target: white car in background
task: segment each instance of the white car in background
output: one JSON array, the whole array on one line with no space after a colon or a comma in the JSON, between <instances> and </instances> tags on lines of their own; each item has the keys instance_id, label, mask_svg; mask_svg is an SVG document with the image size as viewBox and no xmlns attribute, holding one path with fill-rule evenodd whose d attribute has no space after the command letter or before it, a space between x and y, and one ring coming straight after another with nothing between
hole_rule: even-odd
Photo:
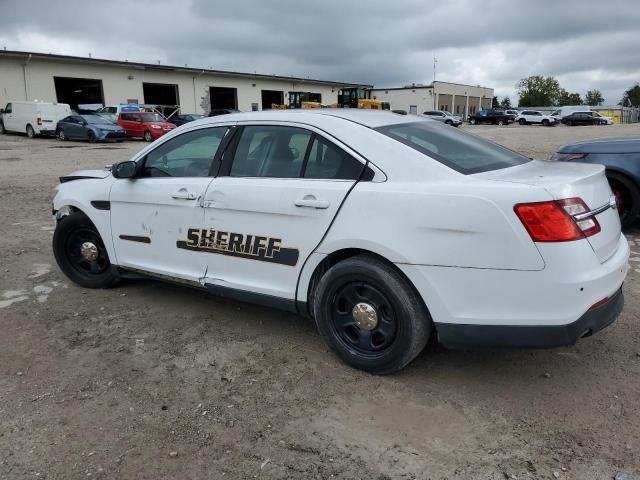
<instances>
[{"instance_id":1,"label":"white car in background","mask_svg":"<svg viewBox=\"0 0 640 480\"><path fill-rule=\"evenodd\" d=\"M622 285L628 270L629 249L602 166L532 160L479 137L421 117L358 109L247 112L193 121L165 135L132 157L107 169L76 172L62 178L52 205L56 224L52 247L59 267L72 281L87 288L108 288L126 276L142 275L191 286L224 296L286 309L313 318L329 347L349 365L374 373L388 373L404 367L424 349L431 335L449 347L551 347L571 344L611 324L623 308Z\"/></svg>"},{"instance_id":2,"label":"white car in background","mask_svg":"<svg viewBox=\"0 0 640 480\"><path fill-rule=\"evenodd\" d=\"M540 111L532 110L524 110L519 112L518 116L516 117L516 121L521 125L539 124L545 126L554 126L558 123L556 118L549 114L546 114Z\"/></svg>"},{"instance_id":3,"label":"white car in background","mask_svg":"<svg viewBox=\"0 0 640 480\"><path fill-rule=\"evenodd\" d=\"M425 111L422 115L444 123L448 125L458 127L463 123L461 118L458 116L456 116L447 111Z\"/></svg>"}]
</instances>

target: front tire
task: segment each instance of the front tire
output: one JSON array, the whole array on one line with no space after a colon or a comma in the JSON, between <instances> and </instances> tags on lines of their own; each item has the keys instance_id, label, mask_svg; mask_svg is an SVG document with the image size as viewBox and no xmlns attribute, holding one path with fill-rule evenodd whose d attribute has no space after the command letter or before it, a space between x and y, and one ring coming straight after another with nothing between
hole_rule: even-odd
<instances>
[{"instance_id":1,"label":"front tire","mask_svg":"<svg viewBox=\"0 0 640 480\"><path fill-rule=\"evenodd\" d=\"M34 129L29 123L26 128L26 133L29 139L30 138L35 138L36 134Z\"/></svg>"},{"instance_id":2,"label":"front tire","mask_svg":"<svg viewBox=\"0 0 640 480\"><path fill-rule=\"evenodd\" d=\"M543 119L542 122L541 122L543 126L548 127L549 125L549 121L547 119Z\"/></svg>"},{"instance_id":3,"label":"front tire","mask_svg":"<svg viewBox=\"0 0 640 480\"><path fill-rule=\"evenodd\" d=\"M475 118L471 118L473 119L470 119L469 123L472 125L476 125L477 122Z\"/></svg>"},{"instance_id":4,"label":"front tire","mask_svg":"<svg viewBox=\"0 0 640 480\"><path fill-rule=\"evenodd\" d=\"M454 123L450 120L446 120L444 123L447 125L452 126L453 124Z\"/></svg>"},{"instance_id":5,"label":"front tire","mask_svg":"<svg viewBox=\"0 0 640 480\"><path fill-rule=\"evenodd\" d=\"M62 218L59 222L54 233L53 242L53 251L57 264L66 276L75 283L86 288L108 288L116 284L120 278L117 271L111 264L104 244L96 228L87 216L81 212L76 212Z\"/></svg>"},{"instance_id":6,"label":"front tire","mask_svg":"<svg viewBox=\"0 0 640 480\"><path fill-rule=\"evenodd\" d=\"M626 176L613 172L607 172L606 174L611 188L616 198L616 202L621 224L623 228L627 228L633 225L640 212L640 192L635 184Z\"/></svg>"},{"instance_id":7,"label":"front tire","mask_svg":"<svg viewBox=\"0 0 640 480\"><path fill-rule=\"evenodd\" d=\"M0 134L6 134L7 132L4 126L4 124L1 120L0 123Z\"/></svg>"},{"instance_id":8,"label":"front tire","mask_svg":"<svg viewBox=\"0 0 640 480\"><path fill-rule=\"evenodd\" d=\"M329 269L319 281L313 300L314 314L319 331L331 349L346 363L353 367L375 374L387 374L401 369L413 360L426 346L432 327L431 318L425 306L406 279L388 264L374 256L358 255L338 263Z\"/></svg>"},{"instance_id":9,"label":"front tire","mask_svg":"<svg viewBox=\"0 0 640 480\"><path fill-rule=\"evenodd\" d=\"M90 130L87 133L88 142L91 143L95 143L96 141L96 136L94 132Z\"/></svg>"},{"instance_id":10,"label":"front tire","mask_svg":"<svg viewBox=\"0 0 640 480\"><path fill-rule=\"evenodd\" d=\"M143 135L143 139L147 142L152 142L153 140L151 133L149 131L145 131Z\"/></svg>"},{"instance_id":11,"label":"front tire","mask_svg":"<svg viewBox=\"0 0 640 480\"><path fill-rule=\"evenodd\" d=\"M525 119L521 119L517 122L522 126L525 126L527 123Z\"/></svg>"},{"instance_id":12,"label":"front tire","mask_svg":"<svg viewBox=\"0 0 640 480\"><path fill-rule=\"evenodd\" d=\"M504 120L501 119L497 121L497 125L499 126L503 126L505 124Z\"/></svg>"}]
</instances>

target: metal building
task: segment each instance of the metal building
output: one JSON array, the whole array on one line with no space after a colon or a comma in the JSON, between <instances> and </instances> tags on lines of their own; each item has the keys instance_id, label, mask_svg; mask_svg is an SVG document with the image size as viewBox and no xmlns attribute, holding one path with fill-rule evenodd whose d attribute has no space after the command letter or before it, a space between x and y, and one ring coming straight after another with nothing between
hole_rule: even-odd
<instances>
[{"instance_id":1,"label":"metal building","mask_svg":"<svg viewBox=\"0 0 640 480\"><path fill-rule=\"evenodd\" d=\"M336 103L341 87L355 87L359 85L340 82L262 74L224 71L189 67L142 63L39 53L0 50L0 105L4 106L8 101L27 100L67 103L73 108L85 104L116 105L122 103L144 103L169 108L179 106L183 113L208 113L211 109L224 108L246 111L268 109L274 104L299 108L302 101L313 101L329 104ZM362 85L368 88L372 85Z\"/></svg>"},{"instance_id":2,"label":"metal building","mask_svg":"<svg viewBox=\"0 0 640 480\"><path fill-rule=\"evenodd\" d=\"M431 110L443 110L466 118L470 115L477 113L481 108L491 108L494 92L492 88L436 81L428 85L415 84L408 86L392 88L373 88L371 97L391 103L391 109L400 109L412 113L420 113Z\"/></svg>"}]
</instances>

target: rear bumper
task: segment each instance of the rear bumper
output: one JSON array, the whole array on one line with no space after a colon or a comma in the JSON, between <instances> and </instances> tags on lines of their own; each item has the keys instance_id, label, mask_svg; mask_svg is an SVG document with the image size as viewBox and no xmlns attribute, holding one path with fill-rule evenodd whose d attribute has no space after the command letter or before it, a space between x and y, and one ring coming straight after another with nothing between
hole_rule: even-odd
<instances>
[{"instance_id":1,"label":"rear bumper","mask_svg":"<svg viewBox=\"0 0 640 480\"><path fill-rule=\"evenodd\" d=\"M540 326L449 324L436 324L439 340L444 346L455 349L474 348L548 348L571 345L575 344L580 338L588 336L603 329L612 324L622 311L624 304L624 295L621 288L603 304L588 311L574 322L564 325L552 325Z\"/></svg>"}]
</instances>

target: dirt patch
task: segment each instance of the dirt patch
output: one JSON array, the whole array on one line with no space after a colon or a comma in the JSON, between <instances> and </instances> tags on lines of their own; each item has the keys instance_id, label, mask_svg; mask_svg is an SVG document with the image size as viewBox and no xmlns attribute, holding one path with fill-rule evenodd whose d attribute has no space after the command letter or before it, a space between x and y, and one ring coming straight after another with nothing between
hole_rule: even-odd
<instances>
[{"instance_id":1,"label":"dirt patch","mask_svg":"<svg viewBox=\"0 0 640 480\"><path fill-rule=\"evenodd\" d=\"M614 325L573 347L541 351L449 351L433 345L405 370L390 377L374 377L346 367L327 350L312 322L287 313L212 297L202 292L151 281L128 281L111 290L87 290L76 287L57 268L51 252L52 231L51 202L58 177L77 169L96 168L127 159L147 144L126 141L121 147L90 148L80 145L56 145L56 140L0 136L0 148L24 160L4 162L0 181L2 231L0 246L0 479L123 479L296 478L305 479L506 479L607 479L619 472L640 477L640 272L640 231L637 227L627 233L633 253L632 269L624 287L626 310ZM463 127L532 156L548 158L560 145L596 135L638 135L640 125L603 127Z\"/></svg>"}]
</instances>

